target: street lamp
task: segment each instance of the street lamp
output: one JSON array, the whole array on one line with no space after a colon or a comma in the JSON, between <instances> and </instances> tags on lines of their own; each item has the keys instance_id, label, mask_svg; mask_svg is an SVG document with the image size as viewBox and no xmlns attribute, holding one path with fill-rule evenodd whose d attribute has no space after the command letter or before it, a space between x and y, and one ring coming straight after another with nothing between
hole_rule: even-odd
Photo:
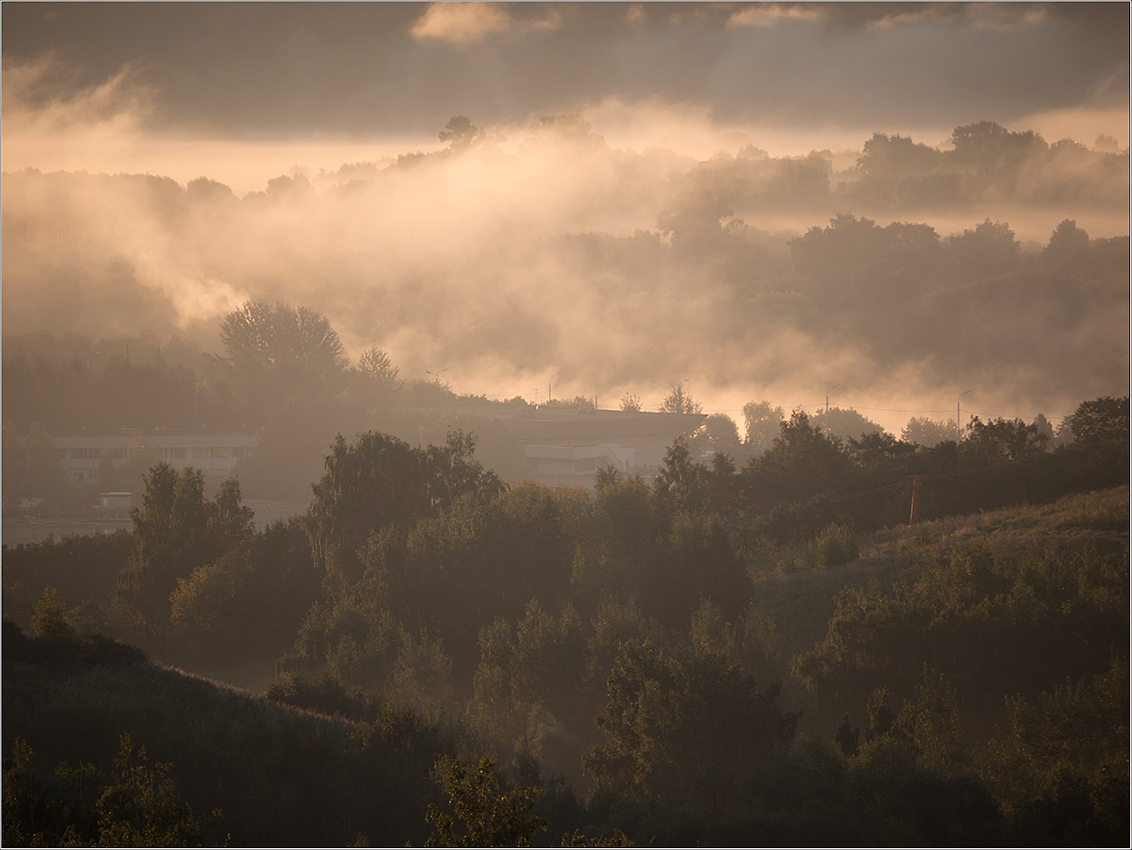
<instances>
[{"instance_id":1,"label":"street lamp","mask_svg":"<svg viewBox=\"0 0 1132 850\"><path fill-rule=\"evenodd\" d=\"M828 414L829 406L829 393L834 389L840 387L840 385L835 385L827 389L825 400L825 413Z\"/></svg>"},{"instance_id":2,"label":"street lamp","mask_svg":"<svg viewBox=\"0 0 1132 850\"><path fill-rule=\"evenodd\" d=\"M552 375L548 381L548 402L552 400L551 385L553 378L558 376L563 373L560 371Z\"/></svg>"},{"instance_id":3,"label":"street lamp","mask_svg":"<svg viewBox=\"0 0 1132 850\"><path fill-rule=\"evenodd\" d=\"M960 393L957 399L957 417L956 421L957 425L957 443L961 442L961 430L960 407L960 403L962 396L970 393L970 390Z\"/></svg>"}]
</instances>

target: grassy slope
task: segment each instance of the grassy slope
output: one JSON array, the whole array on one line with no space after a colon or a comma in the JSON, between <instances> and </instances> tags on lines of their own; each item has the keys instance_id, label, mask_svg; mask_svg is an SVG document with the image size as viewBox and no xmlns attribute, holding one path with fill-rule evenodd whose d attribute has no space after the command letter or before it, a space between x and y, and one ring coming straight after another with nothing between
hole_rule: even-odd
<instances>
[{"instance_id":1,"label":"grassy slope","mask_svg":"<svg viewBox=\"0 0 1132 850\"><path fill-rule=\"evenodd\" d=\"M905 580L914 581L925 565L950 558L957 550L979 544L1001 553L1024 553L1046 548L1072 551L1090 545L1111 546L1129 540L1129 487L1125 486L1089 493L1069 495L1051 504L1019 505L962 516L948 517L910 527L904 526L884 530L859 538L860 557L850 563L822 570L795 570L771 564L755 578L753 595L775 622L779 650L786 661L811 648L825 637L828 621L835 611L835 596L845 588L863 587L876 580L883 588ZM800 706L805 702L796 682L784 682L784 697ZM796 558L779 563L797 564Z\"/></svg>"},{"instance_id":2,"label":"grassy slope","mask_svg":"<svg viewBox=\"0 0 1132 850\"><path fill-rule=\"evenodd\" d=\"M289 846L346 845L363 833L375 844L421 843L425 835L424 809L433 792L426 776L439 753L449 747L446 733L419 723L394 721L370 734L342 720L284 708L256 696L135 657L121 646L25 639L5 625L3 683L4 755L17 735L26 739L36 754L36 768L46 777L60 761L111 764L121 732L129 731L135 744L145 748L151 761L171 762L179 793L200 813L220 807L232 844Z\"/></svg>"}]
</instances>

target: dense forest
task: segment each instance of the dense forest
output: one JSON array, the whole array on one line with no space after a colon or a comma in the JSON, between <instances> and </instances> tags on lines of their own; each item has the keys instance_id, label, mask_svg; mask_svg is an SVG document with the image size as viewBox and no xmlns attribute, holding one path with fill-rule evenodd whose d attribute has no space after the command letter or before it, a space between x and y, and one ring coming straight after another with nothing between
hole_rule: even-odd
<instances>
[{"instance_id":1,"label":"dense forest","mask_svg":"<svg viewBox=\"0 0 1132 850\"><path fill-rule=\"evenodd\" d=\"M1128 836L1128 399L1099 398L1079 404L1058 447L1034 423L972 420L962 438L925 446L875 431L842 441L795 411L763 451L739 466L722 451L707 461L678 439L652 483L600 470L593 490L507 484L477 459L475 437L454 430L442 444L415 445L374 430L331 444L307 514L257 530L235 479L208 494L200 472L151 466L131 531L4 548L4 843L211 843L256 844L616 842L675 844L1122 844ZM275 682L258 696L186 674L187 670L228 681L255 667L273 666ZM921 524L909 528L907 476L923 477Z\"/></svg>"}]
</instances>

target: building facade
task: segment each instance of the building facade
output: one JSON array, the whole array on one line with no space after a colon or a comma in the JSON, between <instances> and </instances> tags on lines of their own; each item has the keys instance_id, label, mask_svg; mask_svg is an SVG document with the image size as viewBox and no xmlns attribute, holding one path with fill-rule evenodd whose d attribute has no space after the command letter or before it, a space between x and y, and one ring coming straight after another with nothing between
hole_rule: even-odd
<instances>
[{"instance_id":1,"label":"building facade","mask_svg":"<svg viewBox=\"0 0 1132 850\"><path fill-rule=\"evenodd\" d=\"M234 475L237 462L249 455L258 444L259 430L169 429L143 431L132 429L121 429L114 431L93 431L85 430L60 432L50 435L53 453L69 484L97 483L107 458L117 469L133 458L141 460L147 467L163 459L175 469L190 467L200 470L208 480L218 481ZM28 438L20 438L22 444L26 444Z\"/></svg>"},{"instance_id":2,"label":"building facade","mask_svg":"<svg viewBox=\"0 0 1132 850\"><path fill-rule=\"evenodd\" d=\"M663 465L666 451L678 437L689 435L698 428L706 417L700 414L675 414L602 410L575 411L543 407L524 415L500 417L499 423L522 444L531 479L550 486L584 486L592 488L597 470L605 466L613 467L627 476L638 476L649 482Z\"/></svg>"}]
</instances>

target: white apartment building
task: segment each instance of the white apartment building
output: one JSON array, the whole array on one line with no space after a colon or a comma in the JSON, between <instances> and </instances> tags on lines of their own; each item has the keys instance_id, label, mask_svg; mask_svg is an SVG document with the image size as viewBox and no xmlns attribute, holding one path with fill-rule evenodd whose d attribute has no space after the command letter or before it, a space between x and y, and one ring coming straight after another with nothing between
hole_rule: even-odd
<instances>
[{"instance_id":1,"label":"white apartment building","mask_svg":"<svg viewBox=\"0 0 1132 850\"><path fill-rule=\"evenodd\" d=\"M162 459L176 469L192 467L201 471L207 480L219 481L233 475L237 463L255 449L259 438L259 430L163 429L148 431L120 429L115 431L100 431L86 430L59 432L50 435L55 457L61 466L68 483L79 484L98 481L104 455L108 456L116 468L123 466L130 457L140 457L150 465ZM20 437L21 447L27 444L27 438Z\"/></svg>"},{"instance_id":2,"label":"white apartment building","mask_svg":"<svg viewBox=\"0 0 1132 850\"><path fill-rule=\"evenodd\" d=\"M602 410L579 412L566 409L543 407L515 415L493 417L522 444L531 479L550 486L563 485L593 487L596 470L604 466L612 466L627 475L638 475L646 481L651 480L663 465L666 452L676 438L692 434L706 417L700 414L675 414Z\"/></svg>"}]
</instances>

